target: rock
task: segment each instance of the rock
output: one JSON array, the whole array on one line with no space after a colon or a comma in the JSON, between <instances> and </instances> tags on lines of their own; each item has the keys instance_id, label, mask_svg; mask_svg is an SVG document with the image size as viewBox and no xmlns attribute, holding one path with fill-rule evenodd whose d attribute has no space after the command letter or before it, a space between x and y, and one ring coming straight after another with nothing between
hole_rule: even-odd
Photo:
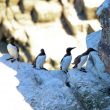
<instances>
[{"instance_id":1,"label":"rock","mask_svg":"<svg viewBox=\"0 0 110 110\"><path fill-rule=\"evenodd\" d=\"M104 62L106 71L110 73L110 65L109 67L110 63L110 50L109 52L110 48L110 36L109 38L110 34L110 28L109 30L110 24L108 23L110 23L109 19L110 19L109 13L110 15L110 9L109 11L110 5L109 6L110 2L109 0L105 0L105 1L99 8L97 12L98 15L100 19L101 27L102 25L102 30L101 39L98 46L99 54L103 62Z\"/></svg>"},{"instance_id":2,"label":"rock","mask_svg":"<svg viewBox=\"0 0 110 110\"><path fill-rule=\"evenodd\" d=\"M22 29L16 29L18 30L14 30L11 34L16 40L24 45L28 42L28 39L26 35L24 30Z\"/></svg>"},{"instance_id":3,"label":"rock","mask_svg":"<svg viewBox=\"0 0 110 110\"><path fill-rule=\"evenodd\" d=\"M87 64L87 70L91 70L94 75L100 78L104 82L110 83L109 77L110 77L108 74L108 73L105 72L105 66L101 59L99 55L98 47L98 43L100 42L101 36L102 31L101 30L96 32L89 34L91 35L88 35L86 40L87 44L87 48L90 48L91 47L97 50L98 52L92 52L89 57Z\"/></svg>"},{"instance_id":4,"label":"rock","mask_svg":"<svg viewBox=\"0 0 110 110\"><path fill-rule=\"evenodd\" d=\"M0 40L3 38L3 34L0 30ZM0 28L1 31L3 29Z\"/></svg>"},{"instance_id":5,"label":"rock","mask_svg":"<svg viewBox=\"0 0 110 110\"><path fill-rule=\"evenodd\" d=\"M19 82L19 84L17 87L17 88L21 94L22 97L24 97L24 101L25 101L30 104L31 107L35 110L83 110L83 108L82 108L72 92L65 84L64 78L63 80L62 77L65 78L66 78L66 75L62 72L58 70L56 72L55 70L53 71L39 70L32 68L32 65L21 62L17 62L11 63L10 61L6 61L6 59L10 56L7 54L0 58L0 64L1 66L4 65L3 67L7 68L6 71L1 71L5 73L7 70L8 68L8 72L9 73L6 74L10 76L9 78L8 76L7 79L10 78L14 72L16 72L16 77ZM15 85L17 85L14 83L10 86ZM16 97L19 98L19 97L18 93ZM38 81L36 83L36 77ZM41 83L37 83L40 81L41 81ZM10 72L11 76L9 74ZM3 83L0 84L3 85ZM12 89L11 87L10 90ZM9 68L10 66L10 70ZM7 87L6 85L5 87ZM18 103L17 105L19 105Z\"/></svg>"},{"instance_id":6,"label":"rock","mask_svg":"<svg viewBox=\"0 0 110 110\"><path fill-rule=\"evenodd\" d=\"M31 12L31 11L33 8L35 4L35 0L20 0L19 4L20 6L21 11L24 13L26 13L27 11L27 13Z\"/></svg>"},{"instance_id":7,"label":"rock","mask_svg":"<svg viewBox=\"0 0 110 110\"><path fill-rule=\"evenodd\" d=\"M102 81L102 82L97 78L99 77L94 76L94 74L90 72L90 70L86 73L78 71L80 70L75 69L74 70L70 70L69 73L69 80L71 87L73 91L73 92L82 106L83 106L84 110L106 110L105 108L109 107L110 101L110 97L107 92L106 89L108 85Z\"/></svg>"},{"instance_id":8,"label":"rock","mask_svg":"<svg viewBox=\"0 0 110 110\"><path fill-rule=\"evenodd\" d=\"M25 25L31 25L29 24L33 25L33 22L32 22L30 13L22 13L19 8L18 6L12 6L10 7L13 13L14 17L15 20L19 23Z\"/></svg>"},{"instance_id":9,"label":"rock","mask_svg":"<svg viewBox=\"0 0 110 110\"><path fill-rule=\"evenodd\" d=\"M69 0L61 0L61 4L66 7L68 7L68 5L70 5L68 1Z\"/></svg>"},{"instance_id":10,"label":"rock","mask_svg":"<svg viewBox=\"0 0 110 110\"><path fill-rule=\"evenodd\" d=\"M72 32L73 35L76 35L78 33L79 29L78 28L78 23L80 26L80 21L78 17L77 18L77 14L75 10L72 5L68 6L68 8L65 4L64 6L64 10L63 13L65 20L67 23L69 27ZM74 22L73 20L74 17Z\"/></svg>"},{"instance_id":11,"label":"rock","mask_svg":"<svg viewBox=\"0 0 110 110\"><path fill-rule=\"evenodd\" d=\"M11 6L16 5L18 4L20 0L6 0L6 2L7 6Z\"/></svg>"},{"instance_id":12,"label":"rock","mask_svg":"<svg viewBox=\"0 0 110 110\"><path fill-rule=\"evenodd\" d=\"M62 9L59 3L55 2L47 2L43 1L39 1L37 2L36 3L34 9L32 11L32 17L34 22L38 22L36 21L41 22L48 22L55 21L55 20L60 18L61 16Z\"/></svg>"},{"instance_id":13,"label":"rock","mask_svg":"<svg viewBox=\"0 0 110 110\"><path fill-rule=\"evenodd\" d=\"M25 63L21 62L17 62L11 63L10 61L6 61L6 59L10 56L7 54L0 58L0 64L3 68L5 64L7 66L4 68L8 67L12 68L12 69L7 68L6 71L3 71L6 69L1 68L4 69L1 71L6 73L7 69L8 69L8 74L10 71L11 75L8 76L12 77L12 74L17 71L16 77L19 81L19 85L17 86L19 91L23 96L26 102L30 104L31 107L35 110L106 110L108 109L109 110L110 104L110 98L108 90L109 85L106 84L108 83L100 79L99 78L97 74L97 76L92 73L91 70L87 71L87 73L82 72L76 69L70 70L69 71L67 75L65 74L60 70L52 70L54 71L47 70L49 71L43 70L39 70L32 68L32 65ZM67 80L67 78L70 83L70 88L67 87L65 83L66 79ZM109 81L110 81L110 77L107 77ZM12 85L16 85L14 82ZM20 95L15 96L18 98L19 96ZM98 34L100 33L99 31Z\"/></svg>"},{"instance_id":14,"label":"rock","mask_svg":"<svg viewBox=\"0 0 110 110\"><path fill-rule=\"evenodd\" d=\"M10 8L14 15L15 16L17 14L21 14L21 12L19 6L15 5L16 6L11 6Z\"/></svg>"},{"instance_id":15,"label":"rock","mask_svg":"<svg viewBox=\"0 0 110 110\"><path fill-rule=\"evenodd\" d=\"M1 3L5 3L7 1L5 0L0 0Z\"/></svg>"},{"instance_id":16,"label":"rock","mask_svg":"<svg viewBox=\"0 0 110 110\"><path fill-rule=\"evenodd\" d=\"M45 0L48 2L52 1L53 2L58 2L58 0Z\"/></svg>"},{"instance_id":17,"label":"rock","mask_svg":"<svg viewBox=\"0 0 110 110\"><path fill-rule=\"evenodd\" d=\"M74 0L74 6L77 12L77 15L82 19L84 19L85 15L84 10L84 4L83 0ZM80 7L79 5L80 3Z\"/></svg>"},{"instance_id":18,"label":"rock","mask_svg":"<svg viewBox=\"0 0 110 110\"><path fill-rule=\"evenodd\" d=\"M10 35L12 31L13 33L13 27L10 21L6 19L4 19L2 23L2 25L1 30L4 36L8 38Z\"/></svg>"},{"instance_id":19,"label":"rock","mask_svg":"<svg viewBox=\"0 0 110 110\"><path fill-rule=\"evenodd\" d=\"M110 97L108 93L108 91L110 80L110 75L108 75L105 71L104 63L101 60L98 54L98 51L97 52L93 51L95 52L91 52L88 59L86 69L87 73L79 71L77 68L69 71L68 76L68 80L75 95L80 102L84 109L89 110L106 110L108 107L108 110L110 109L109 107L110 101ZM91 47L97 50L98 50L98 44L100 42L101 36L102 31L97 31L87 36L86 43L87 41L87 48L89 48Z\"/></svg>"},{"instance_id":20,"label":"rock","mask_svg":"<svg viewBox=\"0 0 110 110\"><path fill-rule=\"evenodd\" d=\"M1 89L0 87L1 93L0 95L1 99L0 97L0 102L2 102L2 104L0 104L0 109L7 110L32 110L32 108L25 100L23 96L24 95L21 95L17 88L17 87L19 84L19 82L17 78L16 77L17 73L17 69L19 66L17 68L17 63L16 61L14 65L10 65L10 61L8 62L5 60L10 57L9 55L5 55L1 57L0 58L0 68L1 66L0 73L1 73L0 76L1 74L0 81L0 85ZM6 105L8 106L5 106Z\"/></svg>"},{"instance_id":21,"label":"rock","mask_svg":"<svg viewBox=\"0 0 110 110\"><path fill-rule=\"evenodd\" d=\"M15 14L15 18L17 21L19 23L23 25L33 25L33 23L31 19L31 17L29 13L25 13L21 14L22 13L18 14Z\"/></svg>"},{"instance_id":22,"label":"rock","mask_svg":"<svg viewBox=\"0 0 110 110\"><path fill-rule=\"evenodd\" d=\"M10 35L15 31L21 28L22 28L20 24L19 24L14 20L10 20L10 21L6 19L4 19L2 23L1 30L2 34L3 32L4 37L8 38L12 36Z\"/></svg>"},{"instance_id":23,"label":"rock","mask_svg":"<svg viewBox=\"0 0 110 110\"><path fill-rule=\"evenodd\" d=\"M14 15L10 7L7 7L6 10L6 16L7 20L13 20L14 19Z\"/></svg>"},{"instance_id":24,"label":"rock","mask_svg":"<svg viewBox=\"0 0 110 110\"><path fill-rule=\"evenodd\" d=\"M98 8L96 13L100 18L100 16L102 13L103 9L109 8L109 0L105 0Z\"/></svg>"},{"instance_id":25,"label":"rock","mask_svg":"<svg viewBox=\"0 0 110 110\"><path fill-rule=\"evenodd\" d=\"M74 36L78 35L78 33L84 32L84 34L86 29L87 31L87 25L88 27L87 21L80 20L77 15L77 13L75 9L72 5L68 4L70 5L66 6L64 5L63 15L64 15L65 20L69 27L73 35L76 35Z\"/></svg>"},{"instance_id":26,"label":"rock","mask_svg":"<svg viewBox=\"0 0 110 110\"><path fill-rule=\"evenodd\" d=\"M104 0L97 1L93 1L91 2L88 0L83 0L84 2L84 6L85 8L84 9L87 19L92 19L96 18L96 11L98 7L102 4Z\"/></svg>"},{"instance_id":27,"label":"rock","mask_svg":"<svg viewBox=\"0 0 110 110\"><path fill-rule=\"evenodd\" d=\"M36 91L36 92L33 97L32 96L29 100L28 94L26 97L28 98L26 98L27 100L33 108L35 110L63 110L67 109L70 110L80 110L81 108L81 107L77 102L77 101L74 96L69 89L70 88L67 88L62 80L63 79L59 79L59 75L60 74L61 74L61 76L64 74L59 72L61 71L51 71L51 74L50 71L40 70L34 70L34 74L38 76L39 76L42 81L41 85L38 85ZM19 90L21 90L21 88L19 85ZM55 72L59 74L58 74L54 75ZM53 74L54 76L50 75ZM42 100L42 101L39 100L43 99Z\"/></svg>"},{"instance_id":28,"label":"rock","mask_svg":"<svg viewBox=\"0 0 110 110\"><path fill-rule=\"evenodd\" d=\"M101 30L100 22L96 19L92 20L88 20L87 23L88 21L88 26L87 33L90 34L90 33L95 32L99 30Z\"/></svg>"},{"instance_id":29,"label":"rock","mask_svg":"<svg viewBox=\"0 0 110 110\"><path fill-rule=\"evenodd\" d=\"M88 35L86 39L87 48L90 48L91 47L97 50L98 50L98 43L100 42L101 36L101 32L103 31L100 30L95 32L94 32Z\"/></svg>"},{"instance_id":30,"label":"rock","mask_svg":"<svg viewBox=\"0 0 110 110\"><path fill-rule=\"evenodd\" d=\"M6 6L7 5L3 2L2 4L0 1L0 23L1 23L3 18L5 18Z\"/></svg>"}]
</instances>

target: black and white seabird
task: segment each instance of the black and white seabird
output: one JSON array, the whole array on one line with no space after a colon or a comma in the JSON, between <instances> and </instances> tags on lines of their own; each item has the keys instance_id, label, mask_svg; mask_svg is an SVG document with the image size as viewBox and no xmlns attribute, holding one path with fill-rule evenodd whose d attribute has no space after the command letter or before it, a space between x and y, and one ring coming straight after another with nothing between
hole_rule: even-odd
<instances>
[{"instance_id":1,"label":"black and white seabird","mask_svg":"<svg viewBox=\"0 0 110 110\"><path fill-rule=\"evenodd\" d=\"M83 68L82 67L86 62L88 58L89 53L93 51L97 51L96 50L92 48L88 48L87 51L86 51L80 55L75 58L73 63L71 63L75 65L74 66L73 68L77 68L81 71L85 72L87 71Z\"/></svg>"},{"instance_id":2,"label":"black and white seabird","mask_svg":"<svg viewBox=\"0 0 110 110\"><path fill-rule=\"evenodd\" d=\"M39 50L41 51L36 58L34 62L33 67L37 69L46 69L42 67L44 66L43 65L46 59L46 55L44 49Z\"/></svg>"},{"instance_id":3,"label":"black and white seabird","mask_svg":"<svg viewBox=\"0 0 110 110\"><path fill-rule=\"evenodd\" d=\"M11 62L14 62L15 60L19 61L19 51L18 46L15 45L15 41L14 38L9 38L8 41L9 42L7 46L8 53L9 53L11 57L5 60L11 60Z\"/></svg>"},{"instance_id":4,"label":"black and white seabird","mask_svg":"<svg viewBox=\"0 0 110 110\"><path fill-rule=\"evenodd\" d=\"M70 64L72 59L71 50L77 47L72 47L71 49L70 47L66 49L66 53L62 59L60 63L60 69L64 71L65 73L68 72L68 68Z\"/></svg>"}]
</instances>

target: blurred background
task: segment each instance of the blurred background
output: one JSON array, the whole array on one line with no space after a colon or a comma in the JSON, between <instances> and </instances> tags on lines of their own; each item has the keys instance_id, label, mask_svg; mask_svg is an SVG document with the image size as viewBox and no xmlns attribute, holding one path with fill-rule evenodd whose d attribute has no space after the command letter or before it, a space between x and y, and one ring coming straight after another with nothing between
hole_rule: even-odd
<instances>
[{"instance_id":1,"label":"blurred background","mask_svg":"<svg viewBox=\"0 0 110 110\"><path fill-rule=\"evenodd\" d=\"M67 47L77 47L76 49L72 50L73 61L76 56L80 54L86 50L86 39L87 35L93 32L101 29L96 13L98 7L102 4L104 0L51 0L0 0L0 56L6 53L7 53L7 38L13 37L16 41L16 43L19 47L20 51L20 59L25 62L32 63L37 55L39 54L41 48L44 48L47 55L46 62L44 66L48 69L58 69L59 67L59 63L63 56L64 56Z\"/></svg>"}]
</instances>

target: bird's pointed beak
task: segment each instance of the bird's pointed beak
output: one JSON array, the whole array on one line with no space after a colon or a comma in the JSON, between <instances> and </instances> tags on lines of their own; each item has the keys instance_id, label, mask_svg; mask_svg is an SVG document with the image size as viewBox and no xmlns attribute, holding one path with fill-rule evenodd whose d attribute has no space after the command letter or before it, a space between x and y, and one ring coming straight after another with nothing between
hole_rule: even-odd
<instances>
[{"instance_id":1,"label":"bird's pointed beak","mask_svg":"<svg viewBox=\"0 0 110 110\"><path fill-rule=\"evenodd\" d=\"M71 50L76 48L77 47L72 47Z\"/></svg>"},{"instance_id":2,"label":"bird's pointed beak","mask_svg":"<svg viewBox=\"0 0 110 110\"><path fill-rule=\"evenodd\" d=\"M77 47L73 47L69 49L71 50L70 51L76 48Z\"/></svg>"},{"instance_id":3,"label":"bird's pointed beak","mask_svg":"<svg viewBox=\"0 0 110 110\"><path fill-rule=\"evenodd\" d=\"M93 51L98 52L98 51L94 49Z\"/></svg>"}]
</instances>

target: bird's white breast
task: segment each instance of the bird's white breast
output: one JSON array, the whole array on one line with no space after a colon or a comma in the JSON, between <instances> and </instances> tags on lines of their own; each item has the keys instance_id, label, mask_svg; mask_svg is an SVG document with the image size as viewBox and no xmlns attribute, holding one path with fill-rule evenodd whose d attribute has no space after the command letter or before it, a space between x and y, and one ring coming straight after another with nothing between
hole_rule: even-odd
<instances>
[{"instance_id":1,"label":"bird's white breast","mask_svg":"<svg viewBox=\"0 0 110 110\"><path fill-rule=\"evenodd\" d=\"M88 58L88 55L84 56L82 56L80 62L81 63L79 63L77 68L80 69L81 69L82 65L83 67L86 62Z\"/></svg>"},{"instance_id":2,"label":"bird's white breast","mask_svg":"<svg viewBox=\"0 0 110 110\"><path fill-rule=\"evenodd\" d=\"M72 58L71 54L70 56L68 56L64 57L61 63L62 70L65 70L63 71L67 70L71 62Z\"/></svg>"},{"instance_id":3,"label":"bird's white breast","mask_svg":"<svg viewBox=\"0 0 110 110\"><path fill-rule=\"evenodd\" d=\"M44 61L45 63L46 55L41 55L43 56L38 56L38 58L36 60L36 68L40 68L43 67Z\"/></svg>"},{"instance_id":4,"label":"bird's white breast","mask_svg":"<svg viewBox=\"0 0 110 110\"><path fill-rule=\"evenodd\" d=\"M8 52L11 56L11 57L15 58L19 58L18 57L17 47L12 45L13 44L8 44L7 47Z\"/></svg>"}]
</instances>

